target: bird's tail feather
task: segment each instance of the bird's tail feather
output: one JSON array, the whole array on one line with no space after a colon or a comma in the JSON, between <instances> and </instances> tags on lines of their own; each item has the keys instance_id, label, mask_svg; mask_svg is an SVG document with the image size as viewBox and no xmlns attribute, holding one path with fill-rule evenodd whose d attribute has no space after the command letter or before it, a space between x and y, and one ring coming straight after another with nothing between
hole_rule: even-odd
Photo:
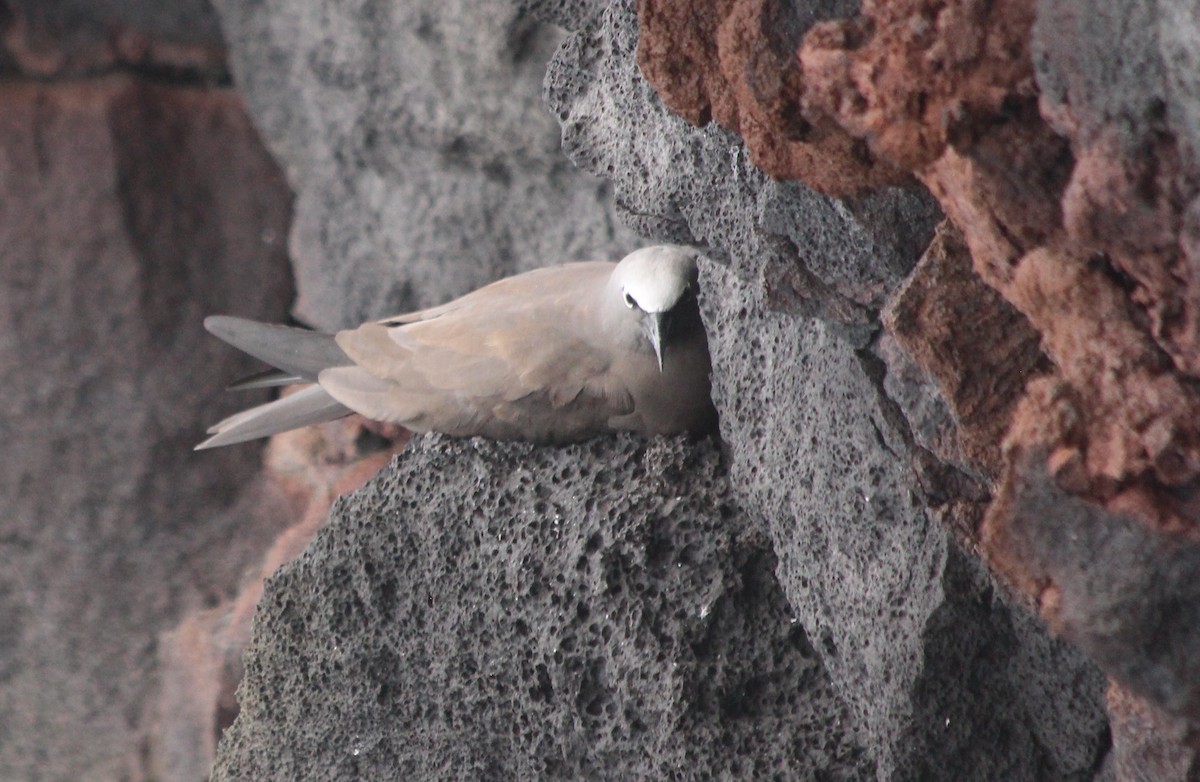
<instances>
[{"instance_id":1,"label":"bird's tail feather","mask_svg":"<svg viewBox=\"0 0 1200 782\"><path fill-rule=\"evenodd\" d=\"M319 386L315 385L274 401L248 409L227 418L208 430L211 437L196 446L194 450L200 450L239 443L318 423L329 421L350 414L350 410L336 401Z\"/></svg>"},{"instance_id":2,"label":"bird's tail feather","mask_svg":"<svg viewBox=\"0 0 1200 782\"><path fill-rule=\"evenodd\" d=\"M210 316L204 320L204 327L213 335L291 376L314 382L320 371L328 368L354 364L337 345L333 335L285 326L264 323L228 316Z\"/></svg>"},{"instance_id":3,"label":"bird's tail feather","mask_svg":"<svg viewBox=\"0 0 1200 782\"><path fill-rule=\"evenodd\" d=\"M229 385L225 390L232 391L237 391L286 386L308 382L313 382L298 375L274 369L269 369L243 378Z\"/></svg>"}]
</instances>

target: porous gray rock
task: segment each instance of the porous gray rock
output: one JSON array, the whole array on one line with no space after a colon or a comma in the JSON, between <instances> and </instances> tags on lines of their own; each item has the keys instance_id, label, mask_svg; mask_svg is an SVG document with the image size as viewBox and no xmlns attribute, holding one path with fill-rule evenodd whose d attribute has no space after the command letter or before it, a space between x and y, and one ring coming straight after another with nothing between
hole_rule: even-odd
<instances>
[{"instance_id":1,"label":"porous gray rock","mask_svg":"<svg viewBox=\"0 0 1200 782\"><path fill-rule=\"evenodd\" d=\"M870 765L843 724L843 707L774 576L774 559L765 537L737 511L716 443L662 438L649 443L623 434L560 449L430 436L418 440L373 482L337 505L328 524L301 557L271 580L258 610L255 639L247 653L240 716L224 739L213 779L688 779L707 774L718 778L867 779Z\"/></svg>"},{"instance_id":2,"label":"porous gray rock","mask_svg":"<svg viewBox=\"0 0 1200 782\"><path fill-rule=\"evenodd\" d=\"M722 414L721 432L730 449L731 475L738 506L770 531L781 585L860 727L872 739L867 745L882 779L959 780L1085 779L1107 749L1107 723L1102 706L1104 678L1075 648L1050 638L1029 612L1004 600L980 565L964 553L934 512L946 487L923 484L915 468L918 447L882 391L881 361L868 349L857 349L820 321L765 311L759 286L728 270L713 267L703 280L715 371L714 400Z\"/></svg>"}]
</instances>

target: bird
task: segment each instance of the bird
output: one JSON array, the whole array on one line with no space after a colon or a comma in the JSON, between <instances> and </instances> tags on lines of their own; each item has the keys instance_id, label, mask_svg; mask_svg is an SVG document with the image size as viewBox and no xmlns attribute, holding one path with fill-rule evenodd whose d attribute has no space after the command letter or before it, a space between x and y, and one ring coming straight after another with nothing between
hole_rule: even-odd
<instances>
[{"instance_id":1,"label":"bird","mask_svg":"<svg viewBox=\"0 0 1200 782\"><path fill-rule=\"evenodd\" d=\"M229 387L239 389L308 384L307 388L233 415L212 426L198 450L239 443L357 413L373 420L398 424L412 431L562 445L621 430L649 436L710 432L718 421L710 390L711 359L698 305L698 251L685 245L656 245L635 250L617 262L583 261L546 267L504 278L440 306L370 322L332 334L220 315L206 318L203 325L214 336L273 367Z\"/></svg>"}]
</instances>

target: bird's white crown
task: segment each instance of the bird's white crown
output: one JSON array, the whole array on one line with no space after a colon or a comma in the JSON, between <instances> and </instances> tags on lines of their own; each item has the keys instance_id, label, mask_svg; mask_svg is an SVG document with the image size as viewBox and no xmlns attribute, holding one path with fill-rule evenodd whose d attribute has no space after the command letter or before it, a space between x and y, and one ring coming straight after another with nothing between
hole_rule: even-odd
<instances>
[{"instance_id":1,"label":"bird's white crown","mask_svg":"<svg viewBox=\"0 0 1200 782\"><path fill-rule=\"evenodd\" d=\"M697 252L694 248L678 245L658 245L638 249L621 260L614 271L614 280L618 283L627 303L649 313L667 312L673 308L688 289L696 284L698 274L697 261Z\"/></svg>"}]
</instances>

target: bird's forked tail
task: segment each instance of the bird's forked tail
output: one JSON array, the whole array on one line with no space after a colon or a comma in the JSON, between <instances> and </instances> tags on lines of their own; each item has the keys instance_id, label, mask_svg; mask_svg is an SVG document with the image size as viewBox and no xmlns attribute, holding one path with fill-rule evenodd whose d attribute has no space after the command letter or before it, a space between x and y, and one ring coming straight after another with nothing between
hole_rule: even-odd
<instances>
[{"instance_id":1,"label":"bird's forked tail","mask_svg":"<svg viewBox=\"0 0 1200 782\"><path fill-rule=\"evenodd\" d=\"M230 388L243 389L316 382L318 374L325 369L353 363L337 345L333 335L227 316L211 316L204 320L205 328L220 339L276 368L235 384ZM336 401L317 384L298 392L230 416L209 429L210 437L195 447L199 450L239 443L338 418L352 411Z\"/></svg>"}]
</instances>

